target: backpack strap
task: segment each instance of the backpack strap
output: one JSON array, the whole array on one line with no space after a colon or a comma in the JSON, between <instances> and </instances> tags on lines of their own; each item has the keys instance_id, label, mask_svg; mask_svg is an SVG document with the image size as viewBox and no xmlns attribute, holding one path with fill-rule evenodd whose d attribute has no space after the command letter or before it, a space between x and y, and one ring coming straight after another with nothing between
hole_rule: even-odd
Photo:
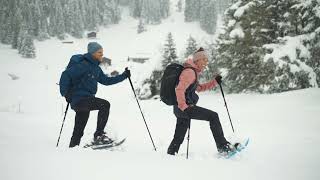
<instances>
[{"instance_id":1,"label":"backpack strap","mask_svg":"<svg viewBox=\"0 0 320 180\"><path fill-rule=\"evenodd\" d=\"M195 82L199 81L198 80L198 75L195 68L193 67L184 67L182 71L186 69L192 69L195 73L195 78L196 76Z\"/></svg>"},{"instance_id":2,"label":"backpack strap","mask_svg":"<svg viewBox=\"0 0 320 180\"><path fill-rule=\"evenodd\" d=\"M89 60L87 59L85 55L83 55L83 59L85 59L81 62L87 65L89 64Z\"/></svg>"}]
</instances>

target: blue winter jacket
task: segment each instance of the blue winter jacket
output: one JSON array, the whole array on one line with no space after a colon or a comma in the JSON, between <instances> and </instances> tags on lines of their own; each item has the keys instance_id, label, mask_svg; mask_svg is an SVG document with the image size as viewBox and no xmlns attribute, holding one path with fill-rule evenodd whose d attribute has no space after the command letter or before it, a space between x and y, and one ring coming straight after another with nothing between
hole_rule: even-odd
<instances>
[{"instance_id":1,"label":"blue winter jacket","mask_svg":"<svg viewBox=\"0 0 320 180\"><path fill-rule=\"evenodd\" d=\"M66 95L71 87L71 93L72 97L71 106L74 110L74 107L80 99L86 97L95 96L97 90L97 86L98 82L104 85L110 85L118 83L126 79L126 75L122 74L114 77L109 77L105 74L104 74L99 65L99 61L94 60L91 54L87 53L82 56L74 56L77 58L85 58L81 62L72 66L64 71L61 76L60 81L60 92L62 96L66 96Z\"/></svg>"}]
</instances>

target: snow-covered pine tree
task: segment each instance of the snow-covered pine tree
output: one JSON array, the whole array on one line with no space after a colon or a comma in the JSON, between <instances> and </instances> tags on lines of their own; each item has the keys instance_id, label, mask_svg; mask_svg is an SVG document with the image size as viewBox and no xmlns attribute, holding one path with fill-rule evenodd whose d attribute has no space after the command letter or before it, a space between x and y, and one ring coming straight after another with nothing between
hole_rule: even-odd
<instances>
[{"instance_id":1,"label":"snow-covered pine tree","mask_svg":"<svg viewBox=\"0 0 320 180\"><path fill-rule=\"evenodd\" d=\"M88 1L87 4L88 2L87 6L88 5L87 13L85 17L87 24L87 28L90 30L95 30L95 28L99 25L100 19L100 17L98 13L96 12L99 12L98 2L96 1Z\"/></svg>"},{"instance_id":2,"label":"snow-covered pine tree","mask_svg":"<svg viewBox=\"0 0 320 180\"><path fill-rule=\"evenodd\" d=\"M310 60L307 60L306 64L310 66L314 71L316 75L316 81L319 88L320 86L320 52L320 30L318 27L317 31L314 32L315 35L314 38L311 42L312 47L311 48L310 50L311 56Z\"/></svg>"},{"instance_id":3,"label":"snow-covered pine tree","mask_svg":"<svg viewBox=\"0 0 320 180\"><path fill-rule=\"evenodd\" d=\"M4 2L2 1L4 0L0 0L0 1L2 5L1 7L0 5L0 42L1 42L3 37L4 37L5 30L4 23L6 18L5 15L6 17L5 11L6 7Z\"/></svg>"},{"instance_id":4,"label":"snow-covered pine tree","mask_svg":"<svg viewBox=\"0 0 320 180\"><path fill-rule=\"evenodd\" d=\"M161 18L160 3L159 1L147 0L142 0L141 18L143 18L147 24L157 24L161 23Z\"/></svg>"},{"instance_id":5,"label":"snow-covered pine tree","mask_svg":"<svg viewBox=\"0 0 320 180\"><path fill-rule=\"evenodd\" d=\"M217 18L216 1L214 0L202 0L201 3L202 7L201 5L200 16L200 24L201 28L207 32L207 33L212 34L215 32L216 28Z\"/></svg>"},{"instance_id":6,"label":"snow-covered pine tree","mask_svg":"<svg viewBox=\"0 0 320 180\"><path fill-rule=\"evenodd\" d=\"M118 4L117 0L114 0L113 3L112 17L112 21L110 21L114 24L118 24L120 22L121 18L121 12L119 6L119 2Z\"/></svg>"},{"instance_id":7,"label":"snow-covered pine tree","mask_svg":"<svg viewBox=\"0 0 320 180\"><path fill-rule=\"evenodd\" d=\"M185 55L184 57L186 58L191 55L196 51L198 47L196 46L198 46L196 40L190 35L188 39L187 40L187 46L186 50Z\"/></svg>"},{"instance_id":8,"label":"snow-covered pine tree","mask_svg":"<svg viewBox=\"0 0 320 180\"><path fill-rule=\"evenodd\" d=\"M181 0L179 0L176 6L177 6L177 10L178 12L182 12L183 8L183 1Z\"/></svg>"},{"instance_id":9,"label":"snow-covered pine tree","mask_svg":"<svg viewBox=\"0 0 320 180\"><path fill-rule=\"evenodd\" d=\"M117 14L114 13L119 13L114 11L116 11L115 8L116 8L114 2L115 1L110 1L107 3L103 1L105 0L99 0L98 2L97 0L99 12L98 15L100 17L99 22L103 22L101 23L106 26L107 25L112 24L113 21L119 21L116 18ZM105 6L103 6L103 3L105 3Z\"/></svg>"},{"instance_id":10,"label":"snow-covered pine tree","mask_svg":"<svg viewBox=\"0 0 320 180\"><path fill-rule=\"evenodd\" d=\"M22 57L29 58L34 58L36 57L35 48L33 41L33 39L31 35L27 34L23 42L22 41L22 45L23 49L22 47L21 52Z\"/></svg>"},{"instance_id":11,"label":"snow-covered pine tree","mask_svg":"<svg viewBox=\"0 0 320 180\"><path fill-rule=\"evenodd\" d=\"M64 19L65 29L66 33L71 34L73 30L72 29L73 20L72 17L73 17L72 14L73 14L71 4L72 6L72 1L67 1L67 4L61 4L62 6L62 10Z\"/></svg>"},{"instance_id":12,"label":"snow-covered pine tree","mask_svg":"<svg viewBox=\"0 0 320 180\"><path fill-rule=\"evenodd\" d=\"M315 43L313 47L310 49L311 55L310 61L307 61L306 63L313 68L313 69L316 74L316 81L319 88L320 86L320 63L319 59L320 55L320 34L318 30L317 36L314 40L318 42L319 43Z\"/></svg>"},{"instance_id":13,"label":"snow-covered pine tree","mask_svg":"<svg viewBox=\"0 0 320 180\"><path fill-rule=\"evenodd\" d=\"M21 26L23 23L23 19L22 14L20 9L19 7L16 11L16 15L15 13L13 20L14 19L12 23L13 23L13 37L12 42L11 44L13 49L17 49L18 47L20 31L21 31Z\"/></svg>"},{"instance_id":14,"label":"snow-covered pine tree","mask_svg":"<svg viewBox=\"0 0 320 180\"><path fill-rule=\"evenodd\" d=\"M66 32L70 31L70 22L71 20L67 17L64 18L64 15L68 12L63 10L61 2L58 0L59 1L54 1L53 4L52 14L50 18L49 25L50 29L49 31L52 36L56 36L60 39L64 39L65 35ZM66 26L69 26L69 28L66 28Z\"/></svg>"},{"instance_id":15,"label":"snow-covered pine tree","mask_svg":"<svg viewBox=\"0 0 320 180\"><path fill-rule=\"evenodd\" d=\"M120 11L119 6L118 8L119 2L116 0L110 0L106 2L105 0L100 0L98 1L99 13L100 11L99 16L103 17L102 18L101 22L103 25L116 24L120 21L121 17Z\"/></svg>"},{"instance_id":16,"label":"snow-covered pine tree","mask_svg":"<svg viewBox=\"0 0 320 180\"><path fill-rule=\"evenodd\" d=\"M239 0L216 0L216 9L218 13L219 14L223 14L226 9L232 4L233 4Z\"/></svg>"},{"instance_id":17,"label":"snow-covered pine tree","mask_svg":"<svg viewBox=\"0 0 320 180\"><path fill-rule=\"evenodd\" d=\"M78 0L79 11L81 18L84 30L88 30L89 31L94 30L96 26L92 27L89 26L89 22L87 21L88 19L89 13L88 8L89 10L89 5L87 5L91 2L84 0Z\"/></svg>"},{"instance_id":18,"label":"snow-covered pine tree","mask_svg":"<svg viewBox=\"0 0 320 180\"><path fill-rule=\"evenodd\" d=\"M149 16L150 16L152 9L150 8L151 6L152 0L141 0L141 18L143 18L148 25L150 22L151 21Z\"/></svg>"},{"instance_id":19,"label":"snow-covered pine tree","mask_svg":"<svg viewBox=\"0 0 320 180\"><path fill-rule=\"evenodd\" d=\"M40 30L41 17L42 15L40 9L39 3L42 3L38 1L40 0L34 0L29 3L28 11L29 16L28 20L28 24L30 24L30 31L31 35L35 37L39 36Z\"/></svg>"},{"instance_id":20,"label":"snow-covered pine tree","mask_svg":"<svg viewBox=\"0 0 320 180\"><path fill-rule=\"evenodd\" d=\"M138 27L137 30L138 35L139 34L145 31L146 31L145 26L143 21L144 20L140 18L139 21Z\"/></svg>"},{"instance_id":21,"label":"snow-covered pine tree","mask_svg":"<svg viewBox=\"0 0 320 180\"><path fill-rule=\"evenodd\" d=\"M191 22L199 19L200 11L200 5L201 1L197 0L185 0L185 7L184 14L185 18L184 18L186 22Z\"/></svg>"},{"instance_id":22,"label":"snow-covered pine tree","mask_svg":"<svg viewBox=\"0 0 320 180\"><path fill-rule=\"evenodd\" d=\"M13 25L14 13L12 10L15 5L15 1L3 1L1 5L1 18L0 20L3 22L0 22L1 24L1 30L0 28L1 34L1 43L6 44L11 44L13 39L13 28L12 30Z\"/></svg>"},{"instance_id":23,"label":"snow-covered pine tree","mask_svg":"<svg viewBox=\"0 0 320 180\"><path fill-rule=\"evenodd\" d=\"M269 84L272 73L270 73L272 65L263 62L263 50L262 45L269 42L269 38L267 35L263 35L266 23L264 18L268 18L268 14L265 2L257 1L244 0L237 3L228 9L226 16L225 34L220 35L219 39L218 50L217 64L221 70L222 69L228 72L223 80L228 83L229 91L237 93L245 91L253 91L262 92L265 85Z\"/></svg>"},{"instance_id":24,"label":"snow-covered pine tree","mask_svg":"<svg viewBox=\"0 0 320 180\"><path fill-rule=\"evenodd\" d=\"M131 4L129 3L133 0L119 0L119 4L123 6L127 6Z\"/></svg>"},{"instance_id":25,"label":"snow-covered pine tree","mask_svg":"<svg viewBox=\"0 0 320 180\"><path fill-rule=\"evenodd\" d=\"M27 36L28 32L28 28L26 24L26 22L23 22L21 25L21 26L18 37L17 44L18 53L21 54L22 54L22 50L24 49L24 43L25 39Z\"/></svg>"},{"instance_id":26,"label":"snow-covered pine tree","mask_svg":"<svg viewBox=\"0 0 320 180\"><path fill-rule=\"evenodd\" d=\"M315 42L317 31L302 32L306 25L307 20L301 20L308 16L299 9L295 12L295 7L305 6L308 2L294 1L289 2L285 1L250 0L243 0L236 3L227 10L225 28L226 32L219 37L218 49L219 55L217 59L219 67L222 71L227 72L225 80L227 82L231 92L242 92L246 91L267 92L278 92L309 87L316 86L316 69L308 64L316 64L311 62L311 50L314 45L310 42ZM313 2L312 7L316 7L317 4L315 0L309 0ZM309 8L312 9L308 14L312 14L313 8ZM295 16L295 18L290 17Z\"/></svg>"},{"instance_id":27,"label":"snow-covered pine tree","mask_svg":"<svg viewBox=\"0 0 320 180\"><path fill-rule=\"evenodd\" d=\"M140 18L141 16L141 11L142 7L141 9L142 5L141 7L142 0L131 0L129 3L129 5L130 15L135 18Z\"/></svg>"},{"instance_id":28,"label":"snow-covered pine tree","mask_svg":"<svg viewBox=\"0 0 320 180\"><path fill-rule=\"evenodd\" d=\"M217 19L216 0L186 0L185 3L185 11L184 9L185 21L188 22L195 21L199 21L200 23L201 28L210 34L213 34L215 30L216 24Z\"/></svg>"},{"instance_id":29,"label":"snow-covered pine tree","mask_svg":"<svg viewBox=\"0 0 320 180\"><path fill-rule=\"evenodd\" d=\"M69 33L73 36L77 38L81 38L83 36L84 30L84 26L82 16L80 12L80 9L78 0L69 0L67 5L68 7L68 18L70 27L67 27L71 29L69 29Z\"/></svg>"},{"instance_id":30,"label":"snow-covered pine tree","mask_svg":"<svg viewBox=\"0 0 320 180\"><path fill-rule=\"evenodd\" d=\"M47 1L43 1L42 3L39 3L40 12L41 16L40 17L39 32L38 36L36 38L41 41L42 40L48 39L50 37L49 34L48 18L49 16L48 3Z\"/></svg>"},{"instance_id":31,"label":"snow-covered pine tree","mask_svg":"<svg viewBox=\"0 0 320 180\"><path fill-rule=\"evenodd\" d=\"M170 7L170 0L160 0L160 13L162 18L167 18L169 16L170 12L169 13Z\"/></svg>"},{"instance_id":32,"label":"snow-covered pine tree","mask_svg":"<svg viewBox=\"0 0 320 180\"><path fill-rule=\"evenodd\" d=\"M129 5L130 15L135 18L142 18L146 24L157 24L161 23L161 20L168 17L169 16L170 4L170 0L156 0L158 1L150 0L133 0L129 2Z\"/></svg>"},{"instance_id":33,"label":"snow-covered pine tree","mask_svg":"<svg viewBox=\"0 0 320 180\"><path fill-rule=\"evenodd\" d=\"M277 37L277 45L266 45L267 49L274 52L265 55L279 65L275 68L276 76L276 81L272 84L271 91L277 92L286 90L306 88L319 86L318 80L320 75L317 70L319 69L319 63L317 63L313 55L317 54L317 43L319 42L319 38L320 33L316 31L320 24L320 15L317 16L317 11L320 7L320 2L316 0L309 0L305 1L295 0L290 2L280 1L277 6L282 7L283 11L277 11L286 19L279 18L278 24L286 24L282 29L281 27L280 36L282 37ZM278 49L284 49L280 53Z\"/></svg>"},{"instance_id":34,"label":"snow-covered pine tree","mask_svg":"<svg viewBox=\"0 0 320 180\"><path fill-rule=\"evenodd\" d=\"M293 14L298 14L299 11L300 13L300 23L301 31L304 35L304 44L306 44L306 47L309 47L310 53L310 58L305 59L307 65L311 67L315 73L316 75L316 81L319 88L320 86L320 32L320 1L318 0L308 0L304 1L300 0L299 2L292 6L292 10L296 12Z\"/></svg>"},{"instance_id":35,"label":"snow-covered pine tree","mask_svg":"<svg viewBox=\"0 0 320 180\"><path fill-rule=\"evenodd\" d=\"M207 44L206 49L207 52L209 57L208 58L209 64L208 62L208 67L206 69L203 74L203 78L207 81L211 80L215 77L214 76L218 74L223 75L219 69L219 66L217 64L218 53L217 48L218 48L216 44L214 43L209 43L211 44Z\"/></svg>"},{"instance_id":36,"label":"snow-covered pine tree","mask_svg":"<svg viewBox=\"0 0 320 180\"><path fill-rule=\"evenodd\" d=\"M173 37L171 32L167 34L166 44L165 42L163 52L162 59L163 57L162 64L162 69L163 69L169 64L173 62L176 62L178 57L177 56L176 49Z\"/></svg>"}]
</instances>

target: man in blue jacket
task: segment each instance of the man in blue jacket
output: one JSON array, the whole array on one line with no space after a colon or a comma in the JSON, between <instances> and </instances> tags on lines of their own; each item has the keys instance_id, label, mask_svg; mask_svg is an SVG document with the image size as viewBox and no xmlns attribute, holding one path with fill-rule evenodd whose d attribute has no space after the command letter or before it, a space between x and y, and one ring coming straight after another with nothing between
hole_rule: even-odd
<instances>
[{"instance_id":1,"label":"man in blue jacket","mask_svg":"<svg viewBox=\"0 0 320 180\"><path fill-rule=\"evenodd\" d=\"M60 94L66 98L67 102L71 104L71 108L76 112L74 129L73 132L69 147L74 147L79 145L86 125L89 117L90 111L94 110L98 110L97 127L94 136L94 143L99 144L103 144L112 143L113 140L106 136L104 129L108 120L109 115L110 103L106 100L95 97L97 90L97 83L100 83L104 85L110 85L118 83L131 76L130 71L126 69L122 74L114 77L109 77L103 73L99 65L103 57L103 49L101 45L96 42L90 42L88 45L88 53L81 55L76 55L72 57L79 63L67 68L61 75L60 84Z\"/></svg>"}]
</instances>

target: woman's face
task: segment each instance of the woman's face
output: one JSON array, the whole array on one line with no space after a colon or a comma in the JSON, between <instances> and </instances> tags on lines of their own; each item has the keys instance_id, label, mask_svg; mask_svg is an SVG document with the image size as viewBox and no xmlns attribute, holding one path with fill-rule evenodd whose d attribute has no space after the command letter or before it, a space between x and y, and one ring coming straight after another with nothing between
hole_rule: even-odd
<instances>
[{"instance_id":1,"label":"woman's face","mask_svg":"<svg viewBox=\"0 0 320 180\"><path fill-rule=\"evenodd\" d=\"M200 58L202 59L198 59L195 63L201 70L201 71L205 69L208 64L208 59L206 58Z\"/></svg>"}]
</instances>

